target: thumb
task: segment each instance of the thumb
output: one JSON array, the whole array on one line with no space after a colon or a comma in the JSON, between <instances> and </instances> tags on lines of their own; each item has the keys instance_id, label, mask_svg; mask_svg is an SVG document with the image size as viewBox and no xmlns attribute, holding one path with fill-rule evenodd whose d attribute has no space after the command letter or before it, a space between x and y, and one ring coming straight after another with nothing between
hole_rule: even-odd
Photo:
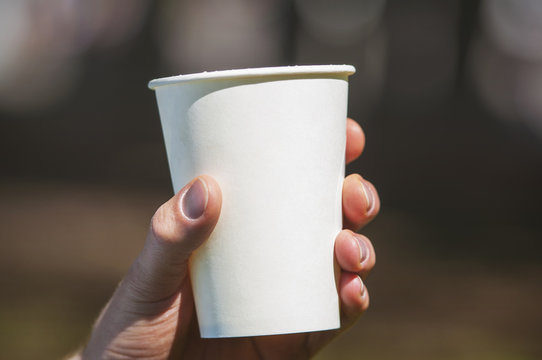
<instances>
[{"instance_id":1,"label":"thumb","mask_svg":"<svg viewBox=\"0 0 542 360\"><path fill-rule=\"evenodd\" d=\"M138 302L157 302L168 298L177 292L188 275L188 261L192 252L208 239L219 218L222 200L220 188L214 179L209 176L204 175L194 179L157 210L152 219L149 231L144 248L132 266L127 277L132 294Z\"/></svg>"}]
</instances>

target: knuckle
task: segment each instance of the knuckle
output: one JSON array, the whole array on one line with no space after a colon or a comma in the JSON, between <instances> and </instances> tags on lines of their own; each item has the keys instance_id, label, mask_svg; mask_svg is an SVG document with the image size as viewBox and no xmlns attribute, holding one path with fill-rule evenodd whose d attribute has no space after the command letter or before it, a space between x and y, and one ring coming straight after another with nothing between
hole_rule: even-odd
<instances>
[{"instance_id":1,"label":"knuckle","mask_svg":"<svg viewBox=\"0 0 542 360\"><path fill-rule=\"evenodd\" d=\"M178 214L172 211L168 211L166 205L162 205L155 213L152 218L150 223L150 227L149 231L152 236L153 240L159 243L167 244L175 242L179 237L179 232L177 224L180 220L178 218Z\"/></svg>"}]
</instances>

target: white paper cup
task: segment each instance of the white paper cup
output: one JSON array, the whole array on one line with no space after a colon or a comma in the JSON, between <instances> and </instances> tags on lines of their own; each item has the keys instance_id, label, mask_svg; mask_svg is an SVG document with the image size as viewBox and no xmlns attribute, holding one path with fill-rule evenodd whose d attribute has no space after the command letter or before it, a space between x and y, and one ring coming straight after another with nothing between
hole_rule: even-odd
<instances>
[{"instance_id":1,"label":"white paper cup","mask_svg":"<svg viewBox=\"0 0 542 360\"><path fill-rule=\"evenodd\" d=\"M342 227L342 184L344 176L345 134L348 86L347 77L355 72L354 67L345 65L326 65L265 68L209 72L151 80L149 86L156 94L174 190L178 191L194 177L204 174L213 176L222 188L223 202L220 218L212 236L191 257L190 272L201 336L205 338L266 335L326 330L340 327L339 302L334 273L334 239Z\"/></svg>"}]
</instances>

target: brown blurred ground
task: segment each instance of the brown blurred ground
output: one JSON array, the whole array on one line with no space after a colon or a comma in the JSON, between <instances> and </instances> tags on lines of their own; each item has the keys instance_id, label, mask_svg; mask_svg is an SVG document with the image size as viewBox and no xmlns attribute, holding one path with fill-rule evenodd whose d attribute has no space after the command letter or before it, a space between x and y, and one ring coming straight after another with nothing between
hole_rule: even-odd
<instances>
[{"instance_id":1,"label":"brown blurred ground","mask_svg":"<svg viewBox=\"0 0 542 360\"><path fill-rule=\"evenodd\" d=\"M542 286L542 220L542 139L525 123L497 115L478 92L469 69L470 50L480 31L478 2L460 1L388 1L381 23L367 36L341 45L317 36L285 1L283 52L265 64L258 55L241 66L298 63L354 63L359 73L352 78L349 113L363 125L367 135L366 153L346 170L361 173L378 187L383 203L381 215L362 232L373 240L378 256L377 267L368 280L372 306L357 325L320 354L320 359L542 359ZM142 246L150 216L172 193L153 93L144 88L151 78L170 74L171 69L160 62L157 47L157 5L152 6L140 33L132 41L105 52L92 48L85 53L77 85L65 99L40 110L20 111L0 109L0 354L1 359L55 359L83 344L92 323ZM199 71L195 62L179 64L178 73ZM235 67L234 59L222 66Z\"/></svg>"},{"instance_id":2,"label":"brown blurred ground","mask_svg":"<svg viewBox=\"0 0 542 360\"><path fill-rule=\"evenodd\" d=\"M24 184L2 186L0 211L3 242L0 249L2 256L0 309L3 358L18 359L58 358L82 344L93 321L142 245L148 220L155 208L170 195L168 189L157 191L63 184ZM385 209L379 219L365 231L374 241L378 255L378 265L368 282L371 293L372 306L357 325L320 354L321 359L357 359L361 358L406 359L537 359L542 353L539 337L542 320L540 279L541 273L539 264L512 264L504 262L491 266L476 259L464 259L460 256L448 259L425 254L419 243L409 240L415 237L428 236L433 225L403 212Z\"/></svg>"}]
</instances>

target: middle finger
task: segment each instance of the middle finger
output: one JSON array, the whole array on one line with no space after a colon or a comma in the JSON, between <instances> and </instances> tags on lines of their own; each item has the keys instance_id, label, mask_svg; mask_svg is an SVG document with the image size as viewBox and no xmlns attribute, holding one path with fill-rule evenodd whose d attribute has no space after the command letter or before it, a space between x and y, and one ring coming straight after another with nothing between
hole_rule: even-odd
<instances>
[{"instance_id":1,"label":"middle finger","mask_svg":"<svg viewBox=\"0 0 542 360\"><path fill-rule=\"evenodd\" d=\"M338 235L335 242L335 256L342 271L350 272L359 274L362 279L365 279L374 266L376 261L376 255L372 244L370 240L364 236L353 232L349 230L343 230Z\"/></svg>"},{"instance_id":2,"label":"middle finger","mask_svg":"<svg viewBox=\"0 0 542 360\"><path fill-rule=\"evenodd\" d=\"M380 202L378 194L376 190L372 184L357 174L352 174L345 178L343 185L342 201L343 209L343 219L344 227L356 231L368 223L378 214L380 207Z\"/></svg>"}]
</instances>

